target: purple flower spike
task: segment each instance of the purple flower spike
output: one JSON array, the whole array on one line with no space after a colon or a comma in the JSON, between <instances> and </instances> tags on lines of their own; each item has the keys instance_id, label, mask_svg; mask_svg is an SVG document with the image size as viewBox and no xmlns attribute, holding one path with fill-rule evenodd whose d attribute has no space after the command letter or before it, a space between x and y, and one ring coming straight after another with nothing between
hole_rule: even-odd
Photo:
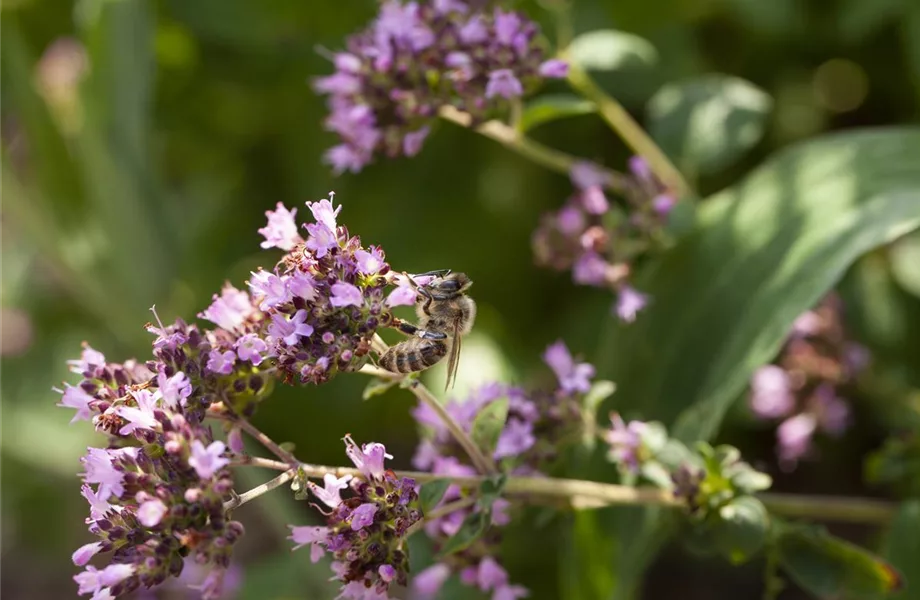
<instances>
[{"instance_id":1,"label":"purple flower spike","mask_svg":"<svg viewBox=\"0 0 920 600\"><path fill-rule=\"evenodd\" d=\"M346 475L341 478L337 478L332 474L326 474L324 477L324 489L309 481L308 486L315 496L322 502L331 508L335 508L341 504L340 492L348 487L348 482L352 479L352 475Z\"/></svg>"},{"instance_id":2,"label":"purple flower spike","mask_svg":"<svg viewBox=\"0 0 920 600\"><path fill-rule=\"evenodd\" d=\"M205 447L201 441L196 440L191 443L191 455L188 462L190 467L194 468L198 475L202 479L209 479L221 469L228 465L230 461L222 455L226 449L225 443L216 440Z\"/></svg>"},{"instance_id":3,"label":"purple flower spike","mask_svg":"<svg viewBox=\"0 0 920 600\"><path fill-rule=\"evenodd\" d=\"M544 361L553 370L556 375L563 393L585 393L589 391L591 386L590 379L596 374L593 366L587 363L576 363L570 353L564 342L560 340L548 347L543 356Z\"/></svg>"},{"instance_id":4,"label":"purple flower spike","mask_svg":"<svg viewBox=\"0 0 920 600\"><path fill-rule=\"evenodd\" d=\"M266 238L261 244L262 249L276 247L286 251L292 250L298 244L303 242L298 233L298 229L294 218L298 209L288 211L280 201L275 211L267 211L268 222L267 226L257 231Z\"/></svg>"},{"instance_id":5,"label":"purple flower spike","mask_svg":"<svg viewBox=\"0 0 920 600\"><path fill-rule=\"evenodd\" d=\"M250 362L254 365L259 365L263 359L263 353L267 352L267 345L264 340L256 334L252 333L240 337L235 346L240 360ZM309 325L305 326L301 323L296 326L301 328L304 332ZM312 333L312 329L306 336Z\"/></svg>"},{"instance_id":6,"label":"purple flower spike","mask_svg":"<svg viewBox=\"0 0 920 600\"><path fill-rule=\"evenodd\" d=\"M441 563L439 563L427 568L416 575L413 581L413 591L417 593L421 598L428 599L434 598L438 593L450 575L450 567Z\"/></svg>"},{"instance_id":7,"label":"purple flower spike","mask_svg":"<svg viewBox=\"0 0 920 600\"><path fill-rule=\"evenodd\" d=\"M158 525L168 510L167 506L159 499L155 499L142 503L137 510L137 517L139 522L146 527L154 527Z\"/></svg>"},{"instance_id":8,"label":"purple flower spike","mask_svg":"<svg viewBox=\"0 0 920 600\"><path fill-rule=\"evenodd\" d=\"M403 305L410 306L415 304L417 297L417 293L413 287L407 283L399 286L388 295L386 302L387 306L392 307Z\"/></svg>"},{"instance_id":9,"label":"purple flower spike","mask_svg":"<svg viewBox=\"0 0 920 600\"><path fill-rule=\"evenodd\" d=\"M358 250L355 253L358 271L366 275L376 275L386 264L382 251L378 248L371 246L370 251Z\"/></svg>"},{"instance_id":10,"label":"purple flower spike","mask_svg":"<svg viewBox=\"0 0 920 600\"><path fill-rule=\"evenodd\" d=\"M751 381L752 394L750 400L750 408L759 418L770 419L786 416L793 410L795 402L791 387L792 383L787 372L775 365L766 365L756 371Z\"/></svg>"},{"instance_id":11,"label":"purple flower spike","mask_svg":"<svg viewBox=\"0 0 920 600\"><path fill-rule=\"evenodd\" d=\"M377 511L377 505L372 503L366 503L355 508L352 514L352 519L351 526L352 530L357 531L373 524L374 520L374 516Z\"/></svg>"},{"instance_id":12,"label":"purple flower spike","mask_svg":"<svg viewBox=\"0 0 920 600\"><path fill-rule=\"evenodd\" d=\"M330 302L334 307L355 306L363 306L364 302L363 296L359 288L352 284L344 282L338 282L331 286L332 295Z\"/></svg>"},{"instance_id":13,"label":"purple flower spike","mask_svg":"<svg viewBox=\"0 0 920 600\"><path fill-rule=\"evenodd\" d=\"M559 59L551 59L541 64L537 72L544 77L563 79L567 77L569 69L568 63Z\"/></svg>"},{"instance_id":14,"label":"purple flower spike","mask_svg":"<svg viewBox=\"0 0 920 600\"><path fill-rule=\"evenodd\" d=\"M615 312L620 319L626 322L632 322L636 319L638 312L645 308L649 301L649 297L639 292L630 286L624 285L619 291L618 298L615 305Z\"/></svg>"},{"instance_id":15,"label":"purple flower spike","mask_svg":"<svg viewBox=\"0 0 920 600\"><path fill-rule=\"evenodd\" d=\"M337 217L342 207L341 205L334 208L332 204L332 200L334 193L330 192L330 198L321 200L316 202L308 202L307 205L311 212L316 222L323 225L329 230L334 232L337 228Z\"/></svg>"},{"instance_id":16,"label":"purple flower spike","mask_svg":"<svg viewBox=\"0 0 920 600\"><path fill-rule=\"evenodd\" d=\"M232 350L222 351L215 349L210 352L206 368L212 372L224 375L229 375L233 370L237 356Z\"/></svg>"},{"instance_id":17,"label":"purple flower spike","mask_svg":"<svg viewBox=\"0 0 920 600\"><path fill-rule=\"evenodd\" d=\"M385 471L384 462L385 458L393 459L392 455L387 454L383 444L375 443L365 444L360 449L350 436L346 436L344 440L346 444L346 453L358 469L369 479L379 479L383 477Z\"/></svg>"},{"instance_id":18,"label":"purple flower spike","mask_svg":"<svg viewBox=\"0 0 920 600\"><path fill-rule=\"evenodd\" d=\"M62 394L62 402L56 406L76 409L76 413L71 420L70 423L82 420L91 420L94 415L89 403L95 399L79 386L71 386L65 383L65 391L55 390Z\"/></svg>"},{"instance_id":19,"label":"purple flower spike","mask_svg":"<svg viewBox=\"0 0 920 600\"><path fill-rule=\"evenodd\" d=\"M306 247L315 253L317 258L322 258L327 255L329 251L338 247L338 243L335 232L319 222L318 224L307 224L306 228L310 235L306 243Z\"/></svg>"},{"instance_id":20,"label":"purple flower spike","mask_svg":"<svg viewBox=\"0 0 920 600\"><path fill-rule=\"evenodd\" d=\"M509 419L499 437L494 454L494 458L499 459L507 457L519 455L529 449L535 444L536 440L533 434L533 427L531 423L516 419Z\"/></svg>"},{"instance_id":21,"label":"purple flower spike","mask_svg":"<svg viewBox=\"0 0 920 600\"><path fill-rule=\"evenodd\" d=\"M521 83L510 69L498 69L490 73L485 92L486 98L492 98L497 96L509 99L519 97L523 95L523 88Z\"/></svg>"}]
</instances>

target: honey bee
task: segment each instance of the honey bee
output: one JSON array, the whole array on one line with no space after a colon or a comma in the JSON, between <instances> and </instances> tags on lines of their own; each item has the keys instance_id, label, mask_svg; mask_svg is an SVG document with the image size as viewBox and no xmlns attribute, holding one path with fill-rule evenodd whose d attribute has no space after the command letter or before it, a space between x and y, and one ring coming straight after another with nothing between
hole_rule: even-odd
<instances>
[{"instance_id":1,"label":"honey bee","mask_svg":"<svg viewBox=\"0 0 920 600\"><path fill-rule=\"evenodd\" d=\"M448 369L445 389L450 388L454 382L458 365L462 337L472 329L476 313L476 303L465 293L473 283L466 274L442 270L406 277L419 294L415 305L419 324L415 325L400 320L396 322L396 328L411 337L389 348L380 359L380 367L395 373L408 373L422 371L436 364L448 355ZM412 277L432 276L432 280L424 285L418 285Z\"/></svg>"}]
</instances>

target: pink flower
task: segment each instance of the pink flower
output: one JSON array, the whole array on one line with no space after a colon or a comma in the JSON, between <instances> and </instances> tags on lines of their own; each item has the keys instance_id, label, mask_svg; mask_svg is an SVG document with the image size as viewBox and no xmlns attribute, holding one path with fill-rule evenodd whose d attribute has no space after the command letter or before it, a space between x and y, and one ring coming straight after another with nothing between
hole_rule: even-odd
<instances>
[{"instance_id":1,"label":"pink flower","mask_svg":"<svg viewBox=\"0 0 920 600\"><path fill-rule=\"evenodd\" d=\"M283 340L287 345L292 346L296 345L301 337L308 337L313 334L314 329L311 324L305 323L308 314L305 308L297 311L293 317L289 320L287 315L279 313L272 315L272 321L269 327L269 335L276 339Z\"/></svg>"},{"instance_id":2,"label":"pink flower","mask_svg":"<svg viewBox=\"0 0 920 600\"><path fill-rule=\"evenodd\" d=\"M364 302L362 293L355 285L345 282L337 282L331 286L332 295L329 302L335 307L356 306L363 306Z\"/></svg>"},{"instance_id":3,"label":"pink flower","mask_svg":"<svg viewBox=\"0 0 920 600\"><path fill-rule=\"evenodd\" d=\"M220 441L215 441L205 447L200 440L193 440L191 446L191 455L188 460L190 466L195 469L198 475L201 479L210 479L217 472L224 467L229 464L230 460L222 456L226 448L225 444Z\"/></svg>"},{"instance_id":4,"label":"pink flower","mask_svg":"<svg viewBox=\"0 0 920 600\"><path fill-rule=\"evenodd\" d=\"M80 360L70 360L66 361L69 366L71 372L81 375L96 366L105 366L105 358L103 354L95 350L84 342Z\"/></svg>"},{"instance_id":5,"label":"pink flower","mask_svg":"<svg viewBox=\"0 0 920 600\"><path fill-rule=\"evenodd\" d=\"M255 311L248 294L237 289L227 283L223 288L220 296L214 295L212 304L204 311L197 316L206 319L227 330L232 331L241 325Z\"/></svg>"},{"instance_id":6,"label":"pink flower","mask_svg":"<svg viewBox=\"0 0 920 600\"><path fill-rule=\"evenodd\" d=\"M407 283L400 285L389 294L386 300L387 306L392 307L403 305L411 306L415 304L417 297L417 292L410 284Z\"/></svg>"},{"instance_id":7,"label":"pink flower","mask_svg":"<svg viewBox=\"0 0 920 600\"><path fill-rule=\"evenodd\" d=\"M349 435L344 438L346 446L346 454L363 474L370 479L378 479L383 477L385 471L384 462L385 458L393 459L392 455L386 453L384 445L379 443L374 443L366 444L359 448Z\"/></svg>"},{"instance_id":8,"label":"pink flower","mask_svg":"<svg viewBox=\"0 0 920 600\"><path fill-rule=\"evenodd\" d=\"M757 370L754 374L751 381L751 391L750 406L753 412L759 417L769 419L782 417L789 414L794 407L795 399L792 392L790 379L788 373L780 367L775 365L765 365Z\"/></svg>"},{"instance_id":9,"label":"pink flower","mask_svg":"<svg viewBox=\"0 0 920 600\"><path fill-rule=\"evenodd\" d=\"M166 406L172 409L185 405L187 399L191 394L192 390L191 383L187 376L183 372L179 371L171 377L167 377L162 371L158 375L158 382L159 390Z\"/></svg>"},{"instance_id":10,"label":"pink flower","mask_svg":"<svg viewBox=\"0 0 920 600\"><path fill-rule=\"evenodd\" d=\"M639 292L630 286L625 285L620 288L618 298L615 307L615 311L621 320L627 322L631 322L635 320L638 312L645 308L649 301L649 297Z\"/></svg>"},{"instance_id":11,"label":"pink flower","mask_svg":"<svg viewBox=\"0 0 920 600\"><path fill-rule=\"evenodd\" d=\"M351 530L357 531L373 524L374 520L374 516L378 508L376 504L372 503L364 503L353 510L352 515Z\"/></svg>"},{"instance_id":12,"label":"pink flower","mask_svg":"<svg viewBox=\"0 0 920 600\"><path fill-rule=\"evenodd\" d=\"M259 271L251 273L252 277L249 283L250 290L256 295L264 297L258 308L264 311L291 301L291 293L287 285L288 277L280 277L273 273L260 269Z\"/></svg>"},{"instance_id":13,"label":"pink flower","mask_svg":"<svg viewBox=\"0 0 920 600\"><path fill-rule=\"evenodd\" d=\"M62 393L62 402L56 405L60 407L73 408L77 411L69 423L72 423L81 420L91 420L93 415L89 403L94 400L93 396L89 394L79 386L72 386L65 383L65 391L55 390Z\"/></svg>"},{"instance_id":14,"label":"pink flower","mask_svg":"<svg viewBox=\"0 0 920 600\"><path fill-rule=\"evenodd\" d=\"M136 390L131 393L137 403L137 408L121 405L114 410L116 414L128 421L118 432L122 435L131 435L136 429L160 430L160 424L154 415L160 396L159 391L153 393L148 390Z\"/></svg>"},{"instance_id":15,"label":"pink flower","mask_svg":"<svg viewBox=\"0 0 920 600\"><path fill-rule=\"evenodd\" d=\"M567 77L569 68L569 64L564 61L559 59L551 59L542 63L539 67L539 74L544 77L551 78L557 78L561 79Z\"/></svg>"},{"instance_id":16,"label":"pink flower","mask_svg":"<svg viewBox=\"0 0 920 600\"><path fill-rule=\"evenodd\" d=\"M337 227L337 217L342 207L333 208L332 201L334 197L334 192L329 192L330 199L323 199L317 202L308 202L307 205L313 215L316 222L323 225L329 230L334 232Z\"/></svg>"},{"instance_id":17,"label":"pink flower","mask_svg":"<svg viewBox=\"0 0 920 600\"><path fill-rule=\"evenodd\" d=\"M327 541L329 531L328 527L306 526L295 526L289 525L292 531L292 535L287 539L291 539L296 545L292 550L296 550L308 544L312 545L311 550L311 561L315 563L322 557L325 552L324 547Z\"/></svg>"},{"instance_id":18,"label":"pink flower","mask_svg":"<svg viewBox=\"0 0 920 600\"><path fill-rule=\"evenodd\" d=\"M376 275L386 264L383 254L379 248L371 247L371 251L359 250L355 251L354 255L357 263L357 267L359 272L366 275Z\"/></svg>"},{"instance_id":19,"label":"pink flower","mask_svg":"<svg viewBox=\"0 0 920 600\"><path fill-rule=\"evenodd\" d=\"M237 356L232 350L222 352L218 349L210 350L206 367L208 371L224 375L230 374L233 370Z\"/></svg>"},{"instance_id":20,"label":"pink flower","mask_svg":"<svg viewBox=\"0 0 920 600\"><path fill-rule=\"evenodd\" d=\"M243 335L235 344L237 354L242 361L248 361L255 365L259 365L263 359L263 355L267 350L267 346L264 340L254 333Z\"/></svg>"},{"instance_id":21,"label":"pink flower","mask_svg":"<svg viewBox=\"0 0 920 600\"><path fill-rule=\"evenodd\" d=\"M499 437L494 454L494 459L499 459L511 456L519 455L529 449L535 444L536 440L533 434L533 425L529 423L516 418L512 418L507 421Z\"/></svg>"},{"instance_id":22,"label":"pink flower","mask_svg":"<svg viewBox=\"0 0 920 600\"><path fill-rule=\"evenodd\" d=\"M499 69L489 73L489 79L487 83L485 92L486 98L491 98L498 96L508 99L523 96L523 88L521 82L515 77L514 72L510 69Z\"/></svg>"},{"instance_id":23,"label":"pink flower","mask_svg":"<svg viewBox=\"0 0 920 600\"><path fill-rule=\"evenodd\" d=\"M87 564L91 558L101 550L102 546L102 542L93 542L80 547L73 553L72 558L73 563L78 566L83 566Z\"/></svg>"},{"instance_id":24,"label":"pink flower","mask_svg":"<svg viewBox=\"0 0 920 600\"><path fill-rule=\"evenodd\" d=\"M308 486L315 496L322 502L331 508L335 508L341 504L340 492L348 487L348 482L352 479L352 475L346 475L341 478L334 477L336 476L328 473L324 475L324 489L309 481Z\"/></svg>"},{"instance_id":25,"label":"pink flower","mask_svg":"<svg viewBox=\"0 0 920 600\"><path fill-rule=\"evenodd\" d=\"M595 370L591 364L585 363L576 363L570 353L564 342L560 340L548 347L543 356L544 361L554 372L564 393L580 392L585 393L591 388L590 378L594 376Z\"/></svg>"},{"instance_id":26,"label":"pink flower","mask_svg":"<svg viewBox=\"0 0 920 600\"><path fill-rule=\"evenodd\" d=\"M257 231L266 238L261 244L262 248L276 247L289 252L298 244L303 241L298 234L298 229L294 219L297 209L289 211L279 202L275 211L266 211L268 222L267 226Z\"/></svg>"},{"instance_id":27,"label":"pink flower","mask_svg":"<svg viewBox=\"0 0 920 600\"><path fill-rule=\"evenodd\" d=\"M413 591L420 595L424 599L434 598L443 586L447 579L451 573L450 568L446 565L441 563L437 563L418 573L414 578L412 583Z\"/></svg>"},{"instance_id":28,"label":"pink flower","mask_svg":"<svg viewBox=\"0 0 920 600\"><path fill-rule=\"evenodd\" d=\"M153 499L143 503L138 507L136 515L139 522L146 527L155 527L162 519L168 510L166 505L160 499Z\"/></svg>"}]
</instances>

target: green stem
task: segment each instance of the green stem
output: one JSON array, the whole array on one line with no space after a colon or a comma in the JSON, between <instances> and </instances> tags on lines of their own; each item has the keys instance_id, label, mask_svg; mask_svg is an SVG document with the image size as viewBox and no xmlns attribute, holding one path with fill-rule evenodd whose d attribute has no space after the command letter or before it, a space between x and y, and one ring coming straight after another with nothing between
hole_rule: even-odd
<instances>
[{"instance_id":1,"label":"green stem","mask_svg":"<svg viewBox=\"0 0 920 600\"><path fill-rule=\"evenodd\" d=\"M563 174L569 174L573 165L580 161L585 160L539 143L506 124L496 120L491 120L474 127L471 115L446 105L439 110L439 116L443 119L473 130L482 135L498 142L513 151L539 165ZM599 167L606 175L608 179L607 189L622 195L630 186L628 179L623 174Z\"/></svg>"},{"instance_id":2,"label":"green stem","mask_svg":"<svg viewBox=\"0 0 920 600\"><path fill-rule=\"evenodd\" d=\"M544 477L511 476L507 478L504 490L508 496L565 499L575 508L582 509L621 505L653 505L677 508L684 504L669 491L651 487L634 487L584 480ZM825 521L877 524L888 524L897 510L891 503L870 498L799 495L774 493L764 493L756 495L772 513L788 517L799 517ZM346 475L363 477L359 469L301 463L299 467L308 477L321 478L328 473L341 478ZM394 471L397 476L411 478L421 482L445 479L444 475L415 471ZM476 488L489 478L484 476L445 477L461 487ZM251 459L241 463L281 470L289 470L287 463L262 459Z\"/></svg>"},{"instance_id":3,"label":"green stem","mask_svg":"<svg viewBox=\"0 0 920 600\"><path fill-rule=\"evenodd\" d=\"M408 389L414 394L419 401L425 404L435 412L454 438L461 446L470 458L473 465L480 473L489 474L497 473L497 468L491 458L484 454L469 435L445 409L441 403L418 379L406 380ZM372 344L375 350L382 355L388 348L386 344L376 333ZM377 376L381 376L377 367L361 368L361 372ZM384 377L391 380L405 380L404 376L387 372Z\"/></svg>"},{"instance_id":4,"label":"green stem","mask_svg":"<svg viewBox=\"0 0 920 600\"><path fill-rule=\"evenodd\" d=\"M296 474L296 469L289 469L271 480L252 489L240 495L234 495L232 499L224 503L224 511L230 511L290 481Z\"/></svg>"},{"instance_id":5,"label":"green stem","mask_svg":"<svg viewBox=\"0 0 920 600\"><path fill-rule=\"evenodd\" d=\"M570 62L568 79L571 86L596 104L602 117L633 151L648 161L650 168L657 177L680 196L689 195L692 190L680 172L645 131L631 116L618 101L604 92L591 78L586 72Z\"/></svg>"}]
</instances>

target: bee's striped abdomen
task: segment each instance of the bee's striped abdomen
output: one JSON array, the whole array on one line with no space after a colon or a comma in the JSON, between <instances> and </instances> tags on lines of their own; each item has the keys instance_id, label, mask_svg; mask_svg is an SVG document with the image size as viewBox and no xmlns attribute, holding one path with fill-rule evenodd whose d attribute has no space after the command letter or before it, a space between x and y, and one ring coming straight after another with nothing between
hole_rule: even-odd
<instances>
[{"instance_id":1,"label":"bee's striped abdomen","mask_svg":"<svg viewBox=\"0 0 920 600\"><path fill-rule=\"evenodd\" d=\"M447 351L447 345L442 340L432 340L412 339L397 344L390 348L380 359L380 366L390 371L403 374L425 370L440 361L445 355Z\"/></svg>"}]
</instances>

